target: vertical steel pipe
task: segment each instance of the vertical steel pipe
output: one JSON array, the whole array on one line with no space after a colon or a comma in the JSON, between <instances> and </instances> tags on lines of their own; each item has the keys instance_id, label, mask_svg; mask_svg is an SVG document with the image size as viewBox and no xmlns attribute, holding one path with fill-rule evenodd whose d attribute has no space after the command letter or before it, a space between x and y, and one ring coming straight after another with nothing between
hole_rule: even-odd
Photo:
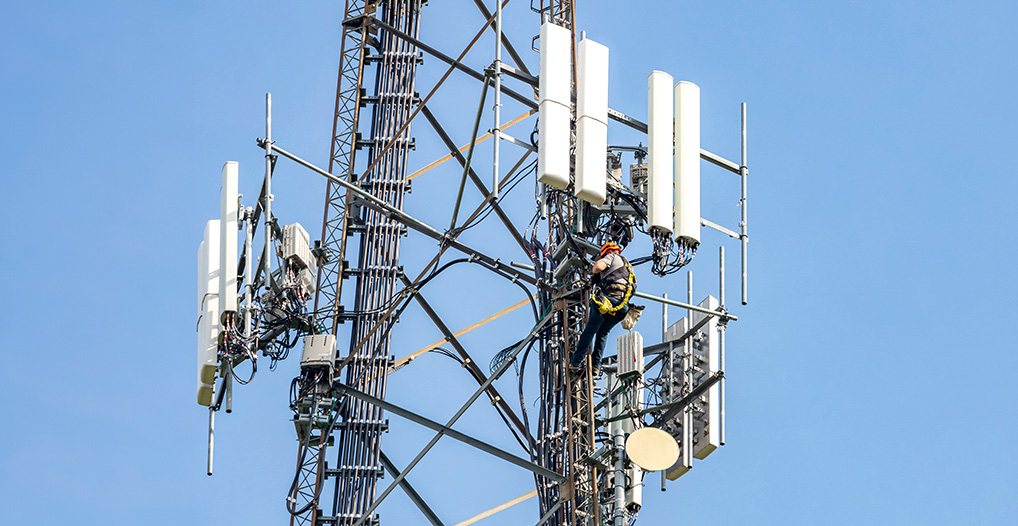
<instances>
[{"instance_id":1,"label":"vertical steel pipe","mask_svg":"<svg viewBox=\"0 0 1018 526\"><path fill-rule=\"evenodd\" d=\"M540 194L540 219L543 220L547 219L548 215L547 194L547 185L541 185Z\"/></svg>"},{"instance_id":2,"label":"vertical steel pipe","mask_svg":"<svg viewBox=\"0 0 1018 526\"><path fill-rule=\"evenodd\" d=\"M247 207L244 214L245 224L245 243L244 247L245 261L244 281L245 287L243 324L244 322L243 334L246 340L248 340L247 345L252 345L251 330L253 291L253 231L252 219L253 217L253 208ZM252 360L254 355L252 352Z\"/></svg>"},{"instance_id":3,"label":"vertical steel pipe","mask_svg":"<svg viewBox=\"0 0 1018 526\"><path fill-rule=\"evenodd\" d=\"M673 362L672 347L669 343L668 358L667 362L663 367L668 367L668 372L667 376L668 380L667 388L668 398L671 401L673 392L673 373L672 368ZM668 305L662 302L662 341L667 341L668 315ZM660 487L661 491L666 491L666 470L662 470L660 474ZM667 299L667 293L663 293L662 297Z\"/></svg>"},{"instance_id":4,"label":"vertical steel pipe","mask_svg":"<svg viewBox=\"0 0 1018 526\"><path fill-rule=\"evenodd\" d=\"M213 459L214 437L214 417L215 411L214 406L209 406L209 413L208 435L207 458L207 475L210 476L213 474Z\"/></svg>"},{"instance_id":5,"label":"vertical steel pipe","mask_svg":"<svg viewBox=\"0 0 1018 526\"><path fill-rule=\"evenodd\" d=\"M725 378L723 375L719 382L719 422L717 423L719 432L719 441L720 445L724 445L725 441ZM723 245L719 247L719 304L723 311L725 307L725 251ZM718 343L719 351L718 370L724 374L725 368L725 335L726 323L723 322L718 324Z\"/></svg>"},{"instance_id":6,"label":"vertical steel pipe","mask_svg":"<svg viewBox=\"0 0 1018 526\"><path fill-rule=\"evenodd\" d=\"M492 194L495 199L499 194L499 164L501 133L500 132L500 119L502 64L501 60L502 38L502 0L496 0L495 30L496 34L495 60L494 107L494 126L493 163L493 179Z\"/></svg>"},{"instance_id":7,"label":"vertical steel pipe","mask_svg":"<svg viewBox=\"0 0 1018 526\"><path fill-rule=\"evenodd\" d=\"M747 161L747 137L746 114L746 103L741 103L741 165L740 169L741 189L741 223L740 221L741 232L740 237L741 243L742 305L748 304L747 281L747 248L748 244L747 221L747 178L748 174Z\"/></svg>"},{"instance_id":8,"label":"vertical steel pipe","mask_svg":"<svg viewBox=\"0 0 1018 526\"><path fill-rule=\"evenodd\" d=\"M224 377L222 383L222 388L224 389L225 399L225 409L228 414L232 412L232 389L233 385L232 381L233 377L232 366L233 368L232 358L228 353L227 356L223 363L225 371Z\"/></svg>"},{"instance_id":9,"label":"vertical steel pipe","mask_svg":"<svg viewBox=\"0 0 1018 526\"><path fill-rule=\"evenodd\" d=\"M624 437L621 423L617 422L614 429L613 436L614 447L616 456L614 480L614 518L613 522L614 526L624 526L625 522L625 494L626 488L624 462Z\"/></svg>"},{"instance_id":10,"label":"vertical steel pipe","mask_svg":"<svg viewBox=\"0 0 1018 526\"><path fill-rule=\"evenodd\" d=\"M723 309L725 305L725 248L722 244L719 248L719 306Z\"/></svg>"},{"instance_id":11,"label":"vertical steel pipe","mask_svg":"<svg viewBox=\"0 0 1018 526\"><path fill-rule=\"evenodd\" d=\"M272 269L272 228L271 205L272 198L271 189L272 164L271 113L271 93L266 93L266 119L265 123L266 129L265 152L265 173L264 184L265 192L263 208L264 210L265 240L265 244L263 252L263 258L266 275L266 283L269 290L271 291L273 281L271 267Z\"/></svg>"},{"instance_id":12,"label":"vertical steel pipe","mask_svg":"<svg viewBox=\"0 0 1018 526\"><path fill-rule=\"evenodd\" d=\"M669 351L667 364L668 370L668 396L670 400L674 397L674 361L673 344L669 341ZM667 313L668 304L662 302L662 341L667 341L667 330L668 326ZM662 298L667 299L667 293L663 293Z\"/></svg>"},{"instance_id":13,"label":"vertical steel pipe","mask_svg":"<svg viewBox=\"0 0 1018 526\"><path fill-rule=\"evenodd\" d=\"M690 468L692 464L692 417L690 404L683 408L683 442L682 446L683 464ZM693 338L687 338L683 346L684 351L682 360L683 366L683 381L686 388L684 391L687 392L693 388L692 381L692 354ZM693 305L693 276L692 271L687 271L687 304ZM687 310L687 315L689 323L689 327L693 327L693 310Z\"/></svg>"}]
</instances>

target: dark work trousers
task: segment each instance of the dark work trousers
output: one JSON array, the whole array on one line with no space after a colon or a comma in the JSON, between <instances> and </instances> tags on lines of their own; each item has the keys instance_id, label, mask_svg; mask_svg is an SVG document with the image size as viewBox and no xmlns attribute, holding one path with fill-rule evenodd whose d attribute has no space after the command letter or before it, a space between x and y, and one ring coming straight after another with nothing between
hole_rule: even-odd
<instances>
[{"instance_id":1,"label":"dark work trousers","mask_svg":"<svg viewBox=\"0 0 1018 526\"><path fill-rule=\"evenodd\" d=\"M570 358L570 365L579 367L581 364L593 339L594 345L591 355L594 370L599 370L600 363L606 344L608 335L612 328L622 321L630 308L628 304L611 315L601 314L596 304L591 301L588 310L588 320L584 330L581 335L577 347ZM622 298L608 298L612 305L617 306L622 302Z\"/></svg>"}]
</instances>

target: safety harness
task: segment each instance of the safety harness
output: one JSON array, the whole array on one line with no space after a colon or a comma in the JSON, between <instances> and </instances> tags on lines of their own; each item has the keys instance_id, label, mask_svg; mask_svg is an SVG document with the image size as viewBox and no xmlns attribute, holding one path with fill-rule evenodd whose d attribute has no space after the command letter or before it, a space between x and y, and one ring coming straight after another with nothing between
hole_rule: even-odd
<instances>
[{"instance_id":1,"label":"safety harness","mask_svg":"<svg viewBox=\"0 0 1018 526\"><path fill-rule=\"evenodd\" d=\"M636 289L636 282L635 273L627 259L619 254L623 261L623 266L606 275L595 288L592 294L591 299L598 308L599 312L603 315L613 315L627 305L632 294ZM607 292L624 291L621 303L613 306L607 295ZM622 270L629 274L625 279L621 277Z\"/></svg>"}]
</instances>

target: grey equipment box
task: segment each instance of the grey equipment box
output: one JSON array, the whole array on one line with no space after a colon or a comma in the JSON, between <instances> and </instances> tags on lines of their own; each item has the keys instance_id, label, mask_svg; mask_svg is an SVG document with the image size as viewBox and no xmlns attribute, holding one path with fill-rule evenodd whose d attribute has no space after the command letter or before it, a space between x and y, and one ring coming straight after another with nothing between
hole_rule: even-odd
<instances>
[{"instance_id":1,"label":"grey equipment box","mask_svg":"<svg viewBox=\"0 0 1018 526\"><path fill-rule=\"evenodd\" d=\"M304 338L304 348L301 363L301 367L314 366L327 366L331 369L334 365L336 356L336 335L324 334L322 335L309 335Z\"/></svg>"}]
</instances>

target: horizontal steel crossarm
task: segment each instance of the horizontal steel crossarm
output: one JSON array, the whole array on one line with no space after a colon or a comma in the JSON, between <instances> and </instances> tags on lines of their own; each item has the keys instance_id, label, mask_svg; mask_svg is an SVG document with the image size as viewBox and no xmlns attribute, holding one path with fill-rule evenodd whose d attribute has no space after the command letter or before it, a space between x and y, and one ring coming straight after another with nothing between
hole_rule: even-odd
<instances>
[{"instance_id":1,"label":"horizontal steel crossarm","mask_svg":"<svg viewBox=\"0 0 1018 526\"><path fill-rule=\"evenodd\" d=\"M487 380L484 384L480 386L443 427L451 431L451 427L473 404L494 380L498 379L514 361L519 352L529 346L530 342L542 332L545 324L555 316L544 316L531 331ZM409 464L368 508L354 526L360 526L367 520L378 506L395 487L420 461L434 446L445 433L441 429ZM531 465L550 474L544 476L561 483L567 480L562 476L545 468L531 464L528 460L518 459L520 462L524 462L529 471ZM379 400L379 405L387 403ZM389 410L397 414L391 407Z\"/></svg>"},{"instance_id":2,"label":"horizontal steel crossarm","mask_svg":"<svg viewBox=\"0 0 1018 526\"><path fill-rule=\"evenodd\" d=\"M285 157L325 177L334 183L342 186L356 195L359 203L378 211L390 219L398 221L417 231L475 258L513 278L534 285L541 285L537 279L493 258L454 240L450 235L441 232L367 192L291 153L279 147L273 142L271 149ZM264 146L264 139L257 139L258 144Z\"/></svg>"},{"instance_id":3,"label":"horizontal steel crossarm","mask_svg":"<svg viewBox=\"0 0 1018 526\"><path fill-rule=\"evenodd\" d=\"M639 292L633 292L633 296L654 301L661 303L678 307L711 316L717 316L721 321L725 321L729 320L734 321L738 321L738 317L722 310L713 310L698 306L680 302Z\"/></svg>"},{"instance_id":4,"label":"horizontal steel crossarm","mask_svg":"<svg viewBox=\"0 0 1018 526\"><path fill-rule=\"evenodd\" d=\"M701 218L701 225L706 227L712 228L729 236L736 239L740 239L740 234L733 231L727 228L710 221L704 218Z\"/></svg>"},{"instance_id":5,"label":"horizontal steel crossarm","mask_svg":"<svg viewBox=\"0 0 1018 526\"><path fill-rule=\"evenodd\" d=\"M531 144L527 143L515 138L504 132L500 133L502 139L510 142L518 146L526 149L536 153L539 150Z\"/></svg>"},{"instance_id":6,"label":"horizontal steel crossarm","mask_svg":"<svg viewBox=\"0 0 1018 526\"><path fill-rule=\"evenodd\" d=\"M405 478L399 483L406 494L433 526L445 526L442 522ZM379 456L382 464L387 471L394 477L398 475L400 471L383 452L379 449Z\"/></svg>"},{"instance_id":7,"label":"horizontal steel crossarm","mask_svg":"<svg viewBox=\"0 0 1018 526\"><path fill-rule=\"evenodd\" d=\"M524 72L516 69L503 62L501 64L501 71L516 79L531 85L533 87L536 95L539 82L538 78Z\"/></svg>"},{"instance_id":8,"label":"horizontal steel crossarm","mask_svg":"<svg viewBox=\"0 0 1018 526\"><path fill-rule=\"evenodd\" d=\"M483 384L487 378L453 333L425 299L419 290L413 297L420 305L464 361L464 366L479 384ZM536 442L524 425L505 400L498 392L493 385L490 385L487 394L494 404L504 412L506 416L525 438L527 443L522 445L526 448L532 450L536 447ZM413 285L406 276L401 276L403 283L408 287Z\"/></svg>"},{"instance_id":9,"label":"horizontal steel crossarm","mask_svg":"<svg viewBox=\"0 0 1018 526\"><path fill-rule=\"evenodd\" d=\"M718 371L679 400L677 401L664 404L644 409L639 412L640 415L662 411L666 411L661 415L655 419L654 425L658 426L666 422L673 416L719 381L724 378L724 371Z\"/></svg>"},{"instance_id":10,"label":"horizontal steel crossarm","mask_svg":"<svg viewBox=\"0 0 1018 526\"><path fill-rule=\"evenodd\" d=\"M565 480L561 475L501 449L422 416L409 410L355 389L346 385L337 383L334 388L338 391L378 407L438 432L442 435L458 440L471 446L547 478L561 482Z\"/></svg>"},{"instance_id":11,"label":"horizontal steel crossarm","mask_svg":"<svg viewBox=\"0 0 1018 526\"><path fill-rule=\"evenodd\" d=\"M741 168L738 164L705 150L701 149L700 152L700 158L736 174L741 176Z\"/></svg>"}]
</instances>

